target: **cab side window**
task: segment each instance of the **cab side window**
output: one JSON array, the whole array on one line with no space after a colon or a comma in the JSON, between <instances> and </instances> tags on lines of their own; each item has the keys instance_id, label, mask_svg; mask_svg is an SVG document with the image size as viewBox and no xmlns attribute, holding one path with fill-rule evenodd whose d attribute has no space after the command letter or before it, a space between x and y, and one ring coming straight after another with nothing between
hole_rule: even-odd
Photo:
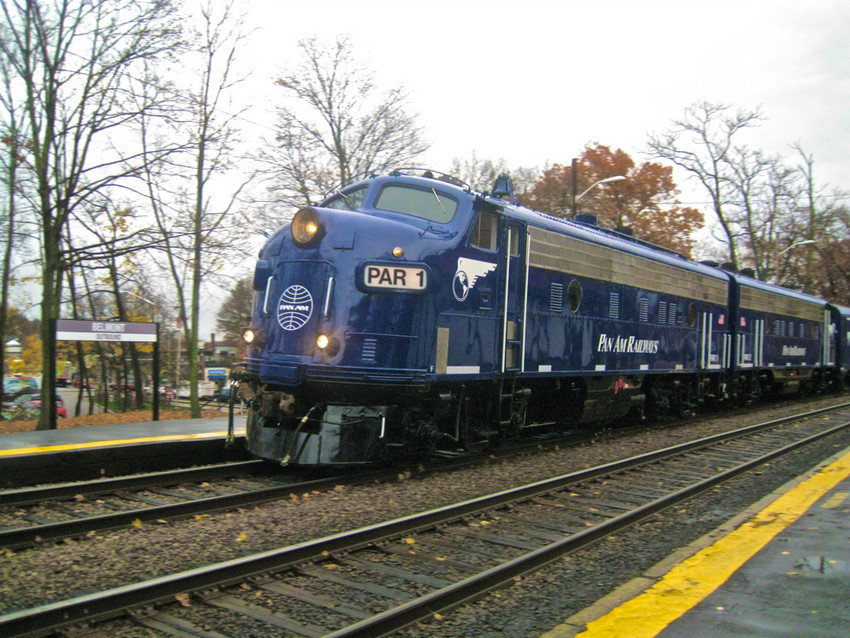
<instances>
[{"instance_id":1,"label":"cab side window","mask_svg":"<svg viewBox=\"0 0 850 638\"><path fill-rule=\"evenodd\" d=\"M484 211L480 211L472 231L469 242L471 246L490 251L495 251L497 247L498 216L492 212Z\"/></svg>"}]
</instances>

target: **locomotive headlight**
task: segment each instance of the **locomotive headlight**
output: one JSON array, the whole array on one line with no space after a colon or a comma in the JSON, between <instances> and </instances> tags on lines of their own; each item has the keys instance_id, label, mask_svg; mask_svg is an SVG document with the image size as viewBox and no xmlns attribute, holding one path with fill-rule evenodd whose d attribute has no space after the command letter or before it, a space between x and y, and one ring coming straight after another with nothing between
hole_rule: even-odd
<instances>
[{"instance_id":1,"label":"locomotive headlight","mask_svg":"<svg viewBox=\"0 0 850 638\"><path fill-rule=\"evenodd\" d=\"M295 243L300 246L307 246L321 238L321 234L322 228L319 221L319 216L315 209L308 207L298 211L293 218L291 225L291 234Z\"/></svg>"},{"instance_id":2,"label":"locomotive headlight","mask_svg":"<svg viewBox=\"0 0 850 638\"><path fill-rule=\"evenodd\" d=\"M251 346L255 348L262 348L264 345L264 330L261 328L247 328L243 330L242 337L243 341L247 346Z\"/></svg>"},{"instance_id":3,"label":"locomotive headlight","mask_svg":"<svg viewBox=\"0 0 850 638\"><path fill-rule=\"evenodd\" d=\"M392 251L393 257L394 255L396 258L400 258L404 256L404 252L403 248L399 247L394 247Z\"/></svg>"},{"instance_id":4,"label":"locomotive headlight","mask_svg":"<svg viewBox=\"0 0 850 638\"><path fill-rule=\"evenodd\" d=\"M316 342L316 346L328 356L333 358L339 352L340 346L339 341L335 338L321 333L317 338Z\"/></svg>"}]
</instances>

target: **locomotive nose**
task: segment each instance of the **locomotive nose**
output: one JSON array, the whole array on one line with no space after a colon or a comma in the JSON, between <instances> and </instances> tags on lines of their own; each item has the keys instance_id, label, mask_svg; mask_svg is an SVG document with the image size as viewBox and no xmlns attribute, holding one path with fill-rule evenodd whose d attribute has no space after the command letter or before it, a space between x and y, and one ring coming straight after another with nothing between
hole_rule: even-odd
<instances>
[{"instance_id":1,"label":"locomotive nose","mask_svg":"<svg viewBox=\"0 0 850 638\"><path fill-rule=\"evenodd\" d=\"M263 311L264 345L268 354L311 356L319 349L327 355L334 351L331 330L326 324L334 281L326 262L282 262L268 280L265 293ZM317 338L321 332L327 336L327 342L318 343Z\"/></svg>"}]
</instances>

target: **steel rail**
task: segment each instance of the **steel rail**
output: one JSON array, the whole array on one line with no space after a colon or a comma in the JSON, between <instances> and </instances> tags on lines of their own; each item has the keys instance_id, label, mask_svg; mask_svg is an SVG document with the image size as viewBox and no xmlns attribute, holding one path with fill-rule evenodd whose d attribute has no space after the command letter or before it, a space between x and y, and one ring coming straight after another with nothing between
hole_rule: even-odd
<instances>
[{"instance_id":1,"label":"steel rail","mask_svg":"<svg viewBox=\"0 0 850 638\"><path fill-rule=\"evenodd\" d=\"M727 470L599 524L495 567L453 585L444 588L337 631L327 634L325 638L345 638L382 636L411 624L471 602L508 583L515 578L535 571L567 554L572 553L681 502L763 464L837 432L850 428L850 421L793 443Z\"/></svg>"},{"instance_id":2,"label":"steel rail","mask_svg":"<svg viewBox=\"0 0 850 638\"><path fill-rule=\"evenodd\" d=\"M0 530L0 548L18 549L41 543L79 536L95 531L107 531L161 519L174 519L262 503L288 497L293 491L309 491L330 489L341 483L352 485L367 482L392 480L397 476L397 470L382 469L343 476L334 476L245 491L240 493L188 500L184 502L155 506L26 527ZM181 481L190 482L225 478L229 475L237 476L239 472L268 465L264 460L231 463L233 471L219 472L218 466L212 467L160 472L131 477L121 477L38 488L23 488L0 492L0 506L7 507L23 506L75 496L81 494L89 496L168 485ZM436 459L434 468L442 471L461 468L482 461L480 457L465 457L458 459Z\"/></svg>"},{"instance_id":3,"label":"steel rail","mask_svg":"<svg viewBox=\"0 0 850 638\"><path fill-rule=\"evenodd\" d=\"M340 483L340 476L298 482L272 487L252 489L237 493L195 499L183 502L130 510L54 523L0 531L0 547L13 549L25 547L40 543L78 536L94 531L105 531L161 519L173 519L247 506L289 497L293 490L298 491L326 490L332 488Z\"/></svg>"},{"instance_id":4,"label":"steel rail","mask_svg":"<svg viewBox=\"0 0 850 638\"><path fill-rule=\"evenodd\" d=\"M143 523L160 519L178 518L258 504L288 496L292 490L324 490L342 483L352 485L365 482L392 480L398 471L381 469L343 476L328 477L307 482L290 483L279 487L253 490L237 494L197 499L180 503L161 505L26 527L0 530L0 548L19 549L40 543L78 536L95 531L109 531L139 522ZM17 488L0 492L0 507L21 507L49 501L71 498L81 494L87 496L101 495L126 490L136 490L165 486L179 482L193 482L237 476L242 472L273 466L262 460L232 462L227 465L158 472L129 477L119 477L33 488ZM545 442L526 442L484 457L474 455L455 458L434 458L430 471L443 471L454 470L497 458L540 449L542 445L557 445L564 442L561 438Z\"/></svg>"},{"instance_id":5,"label":"steel rail","mask_svg":"<svg viewBox=\"0 0 850 638\"><path fill-rule=\"evenodd\" d=\"M133 608L173 601L177 594L197 591L213 586L226 587L264 573L279 571L340 551L350 552L405 534L427 529L498 507L512 501L522 500L603 475L646 464L712 444L751 434L790 421L803 419L850 406L843 404L740 429L574 473L421 513L299 544L102 591L0 616L0 634L11 636L44 636L61 628L84 622L98 622L119 616ZM448 609L478 597L516 576L533 570L579 548L770 460L849 427L850 423L843 423L744 463L624 514L458 583L336 632L332 636L380 635L429 616L439 609Z\"/></svg>"},{"instance_id":6,"label":"steel rail","mask_svg":"<svg viewBox=\"0 0 850 638\"><path fill-rule=\"evenodd\" d=\"M130 476L98 479L94 480L64 483L39 487L31 487L0 490L0 507L18 507L35 504L46 501L70 498L80 495L91 496L125 490L137 490L177 483L182 481L189 482L225 478L261 468L264 462L258 460L250 460L193 468L155 472Z\"/></svg>"}]
</instances>

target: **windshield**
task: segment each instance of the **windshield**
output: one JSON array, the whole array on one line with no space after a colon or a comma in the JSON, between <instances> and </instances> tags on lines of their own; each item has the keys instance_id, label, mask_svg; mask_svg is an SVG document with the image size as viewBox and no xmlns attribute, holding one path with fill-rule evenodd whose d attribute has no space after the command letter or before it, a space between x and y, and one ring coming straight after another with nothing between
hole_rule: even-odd
<instances>
[{"instance_id":1,"label":"windshield","mask_svg":"<svg viewBox=\"0 0 850 638\"><path fill-rule=\"evenodd\" d=\"M440 193L433 189L424 189L398 185L389 185L383 188L375 204L375 208L382 210L407 214L431 221L445 223L452 220L458 207L458 202L453 198Z\"/></svg>"},{"instance_id":2,"label":"windshield","mask_svg":"<svg viewBox=\"0 0 850 638\"><path fill-rule=\"evenodd\" d=\"M321 207L342 210L349 210L353 211L359 209L365 197L367 189L363 186L337 195L333 197L326 202Z\"/></svg>"}]
</instances>

